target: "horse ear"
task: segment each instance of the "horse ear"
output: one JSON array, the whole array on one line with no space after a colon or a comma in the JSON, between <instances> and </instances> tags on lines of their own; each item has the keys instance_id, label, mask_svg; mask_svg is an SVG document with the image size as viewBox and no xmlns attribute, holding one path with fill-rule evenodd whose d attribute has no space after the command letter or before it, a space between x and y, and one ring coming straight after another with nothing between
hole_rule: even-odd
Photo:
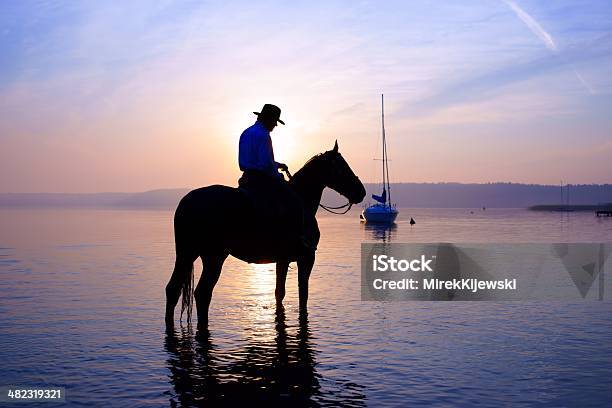
<instances>
[{"instance_id":1,"label":"horse ear","mask_svg":"<svg viewBox=\"0 0 612 408\"><path fill-rule=\"evenodd\" d=\"M336 139L335 144L333 150L336 154L338 151L338 144Z\"/></svg>"}]
</instances>

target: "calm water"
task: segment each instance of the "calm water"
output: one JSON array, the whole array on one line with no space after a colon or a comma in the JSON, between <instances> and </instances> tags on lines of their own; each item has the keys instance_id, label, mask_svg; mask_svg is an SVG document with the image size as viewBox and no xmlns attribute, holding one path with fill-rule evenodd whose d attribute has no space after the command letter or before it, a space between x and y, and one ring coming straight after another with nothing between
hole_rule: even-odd
<instances>
[{"instance_id":1,"label":"calm water","mask_svg":"<svg viewBox=\"0 0 612 408\"><path fill-rule=\"evenodd\" d=\"M168 336L163 328L164 287L173 267L172 212L162 211L54 210L0 210L0 385L64 386L71 405L142 406L196 405L209 402L282 402L290 404L365 406L464 405L595 406L609 404L612 397L612 305L609 301L541 302L360 302L359 249L362 241L413 242L570 242L612 241L612 219L598 219L591 214L534 213L523 210L463 210L403 209L397 227L388 231L366 228L358 222L356 211L343 216L320 215L322 238L312 278L308 318L300 319L297 312L297 281L295 269L289 272L285 314L275 311L273 266L248 264L229 258L211 302L210 335L197 336L185 327ZM411 229L407 222L411 215L418 223Z\"/></svg>"}]
</instances>

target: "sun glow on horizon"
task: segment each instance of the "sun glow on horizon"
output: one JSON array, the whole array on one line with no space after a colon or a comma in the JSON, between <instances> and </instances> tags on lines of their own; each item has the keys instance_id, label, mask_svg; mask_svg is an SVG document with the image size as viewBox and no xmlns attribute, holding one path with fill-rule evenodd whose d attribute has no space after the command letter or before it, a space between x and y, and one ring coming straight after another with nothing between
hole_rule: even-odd
<instances>
[{"instance_id":1,"label":"sun glow on horizon","mask_svg":"<svg viewBox=\"0 0 612 408\"><path fill-rule=\"evenodd\" d=\"M8 60L0 69L0 171L11 176L0 179L0 192L81 192L132 191L217 184L235 185L240 174L237 161L239 135L256 120L252 113L268 102L280 106L285 123L272 132L276 159L296 171L313 155L330 149L336 139L347 162L363 181L379 181L372 162L380 134L380 93L384 93L392 182L480 182L503 181L555 184L561 178L576 183L611 183L610 109L612 52L609 30L603 25L593 26L589 16L612 17L612 6L594 2L566 5L563 14L555 2L528 5L509 2L462 4L414 2L408 7L396 4L268 3L255 7L250 4L169 3L158 7L137 0L129 3L111 2L87 4L61 1L44 13L29 5L2 4L0 46Z\"/></svg>"}]
</instances>

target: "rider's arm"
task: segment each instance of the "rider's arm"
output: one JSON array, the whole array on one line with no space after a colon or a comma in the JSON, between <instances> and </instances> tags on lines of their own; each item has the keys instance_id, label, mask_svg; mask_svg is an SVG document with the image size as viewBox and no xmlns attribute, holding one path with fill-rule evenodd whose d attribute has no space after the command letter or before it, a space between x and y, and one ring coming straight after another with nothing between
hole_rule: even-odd
<instances>
[{"instance_id":1,"label":"rider's arm","mask_svg":"<svg viewBox=\"0 0 612 408\"><path fill-rule=\"evenodd\" d=\"M274 160L274 156L271 138L267 134L262 142L259 143L259 155L258 153L259 165L261 166L261 170L269 174L274 175L278 175L281 177L283 176L278 173L278 164Z\"/></svg>"}]
</instances>

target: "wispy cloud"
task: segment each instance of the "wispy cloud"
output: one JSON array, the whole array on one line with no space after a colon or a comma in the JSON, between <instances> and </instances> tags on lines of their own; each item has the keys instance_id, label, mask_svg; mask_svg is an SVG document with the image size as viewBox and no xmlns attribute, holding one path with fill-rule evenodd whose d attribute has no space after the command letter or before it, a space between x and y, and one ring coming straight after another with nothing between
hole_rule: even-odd
<instances>
[{"instance_id":1,"label":"wispy cloud","mask_svg":"<svg viewBox=\"0 0 612 408\"><path fill-rule=\"evenodd\" d=\"M514 11L517 16L536 36L540 38L547 48L555 52L559 51L556 44L552 37L535 19L516 4L515 2L507 0L503 1Z\"/></svg>"},{"instance_id":2,"label":"wispy cloud","mask_svg":"<svg viewBox=\"0 0 612 408\"><path fill-rule=\"evenodd\" d=\"M560 52L552 36L544 29L540 23L533 18L533 17L520 7L513 1L507 0L503 0L515 13L520 20L541 40L548 49L555 53ZM578 80L590 94L595 94L595 90L591 86L578 71L570 61L569 64Z\"/></svg>"},{"instance_id":3,"label":"wispy cloud","mask_svg":"<svg viewBox=\"0 0 612 408\"><path fill-rule=\"evenodd\" d=\"M497 95L509 86L538 77L544 78L548 75L570 68L574 74L585 88L589 89L590 85L584 80L573 65L572 61L590 62L592 63L606 61L612 56L612 34L606 34L593 41L585 42L572 47L552 53L547 53L530 60L505 66L466 78L446 86L430 96L408 104L405 111L411 116L423 116L428 115L436 111L464 104L469 104L489 99Z\"/></svg>"},{"instance_id":4,"label":"wispy cloud","mask_svg":"<svg viewBox=\"0 0 612 408\"><path fill-rule=\"evenodd\" d=\"M12 176L0 178L0 191L88 191L92 189L137 191L165 186L234 183L240 169L235 164L238 134L253 121L252 111L269 101L281 106L288 125L274 131L275 153L293 168L337 139L357 173L370 170L380 122L379 93L384 92L393 151L412 153L413 160L395 160L392 164L397 179L487 181L491 163L499 163L502 178L534 182L549 182L537 159L542 146L558 145L560 133L578 144L596 145L609 136L612 95L612 3L593 0L537 3L538 13L533 12L526 0L498 0L494 2L434 2L419 0L408 2L292 2L212 2L131 0L86 3L64 0L46 1L0 2L0 172ZM530 152L534 163L527 166L516 163L508 148L522 156ZM612 174L612 161L607 161L597 174ZM589 81L596 85L597 97L591 97Z\"/></svg>"},{"instance_id":5,"label":"wispy cloud","mask_svg":"<svg viewBox=\"0 0 612 408\"><path fill-rule=\"evenodd\" d=\"M591 86L577 70L574 65L570 63L575 74L578 79L582 84L589 92L591 94L595 94L596 92Z\"/></svg>"}]
</instances>

